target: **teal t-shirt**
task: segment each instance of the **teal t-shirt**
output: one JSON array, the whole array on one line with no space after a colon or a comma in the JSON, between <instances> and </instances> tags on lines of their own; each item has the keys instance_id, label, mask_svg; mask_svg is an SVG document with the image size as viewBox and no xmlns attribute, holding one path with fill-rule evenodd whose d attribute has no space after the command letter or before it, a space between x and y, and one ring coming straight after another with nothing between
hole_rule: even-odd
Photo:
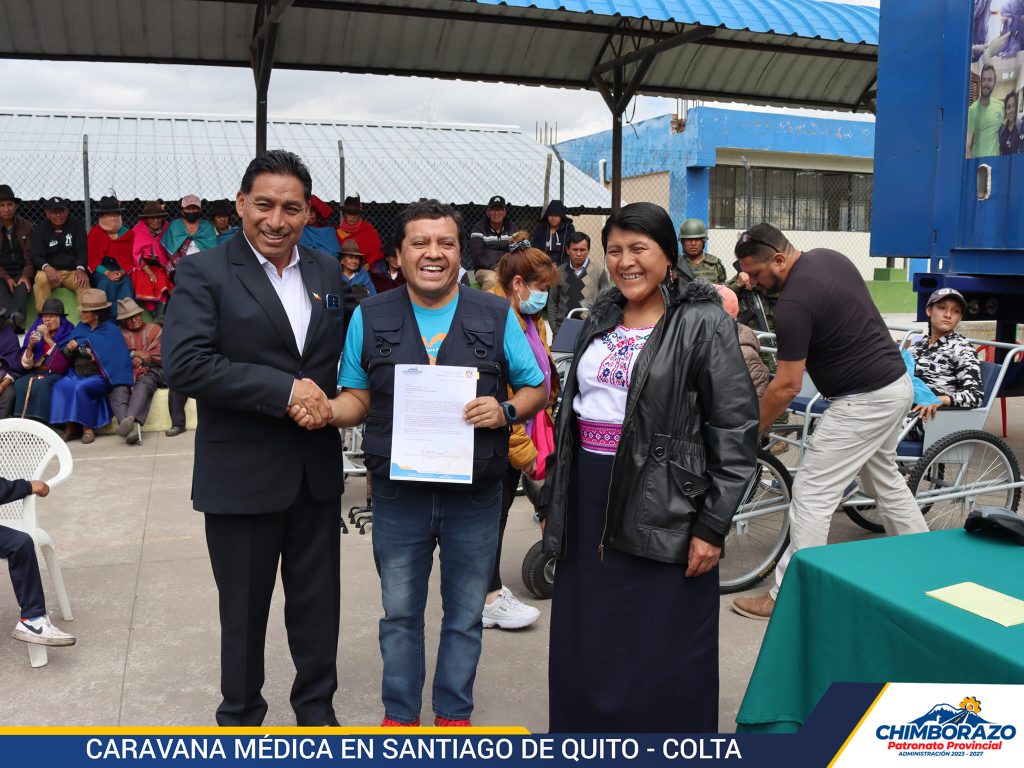
<instances>
[{"instance_id":1,"label":"teal t-shirt","mask_svg":"<svg viewBox=\"0 0 1024 768\"><path fill-rule=\"evenodd\" d=\"M980 99L970 105L968 113L968 133L973 135L971 151L971 157L984 157L1000 155L999 142L999 130L1004 117L1004 106L1002 101L992 98L987 107L982 106Z\"/></svg>"},{"instance_id":2,"label":"teal t-shirt","mask_svg":"<svg viewBox=\"0 0 1024 768\"><path fill-rule=\"evenodd\" d=\"M513 310L509 307L504 338L504 353L508 363L510 384L513 388L542 385L544 378L525 335ZM357 308L351 319L346 336L337 386L358 389L369 389L368 375L361 363L363 340L363 322L361 308ZM435 364L440 346L448 334L457 306L458 294L444 307L433 309L423 308L413 303L414 316L430 363Z\"/></svg>"}]
</instances>

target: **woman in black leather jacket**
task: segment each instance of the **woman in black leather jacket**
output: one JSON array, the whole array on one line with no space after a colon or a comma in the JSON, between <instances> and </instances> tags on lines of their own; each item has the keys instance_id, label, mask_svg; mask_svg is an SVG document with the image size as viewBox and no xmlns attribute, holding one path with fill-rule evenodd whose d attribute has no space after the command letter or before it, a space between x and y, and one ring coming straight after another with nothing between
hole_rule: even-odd
<instances>
[{"instance_id":1,"label":"woman in black leather jacket","mask_svg":"<svg viewBox=\"0 0 1024 768\"><path fill-rule=\"evenodd\" d=\"M549 677L549 729L554 732L717 732L718 707L718 559L733 516L756 464L758 401L740 351L733 321L723 310L715 288L703 280L692 282L686 263L679 263L674 226L664 209L649 203L634 203L611 215L602 233L608 270L616 286L599 296L579 337L556 428L556 451L549 461L540 510L545 523L545 550L559 558L552 605ZM672 278L673 265L682 278Z\"/></svg>"}]
</instances>

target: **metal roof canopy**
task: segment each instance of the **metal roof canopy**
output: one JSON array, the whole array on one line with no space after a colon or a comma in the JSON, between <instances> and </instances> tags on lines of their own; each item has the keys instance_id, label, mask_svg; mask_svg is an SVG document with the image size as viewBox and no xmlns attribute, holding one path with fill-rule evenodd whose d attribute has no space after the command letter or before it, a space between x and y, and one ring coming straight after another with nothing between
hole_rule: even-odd
<instances>
[{"instance_id":1,"label":"metal roof canopy","mask_svg":"<svg viewBox=\"0 0 1024 768\"><path fill-rule=\"evenodd\" d=\"M877 67L878 9L808 0L424 0L3 0L8 22L0 27L0 57L246 66L253 69L257 95L257 152L266 147L267 95L272 67L502 82L598 90L613 113L613 208L620 200L622 114L636 94L844 110L872 109Z\"/></svg>"}]
</instances>

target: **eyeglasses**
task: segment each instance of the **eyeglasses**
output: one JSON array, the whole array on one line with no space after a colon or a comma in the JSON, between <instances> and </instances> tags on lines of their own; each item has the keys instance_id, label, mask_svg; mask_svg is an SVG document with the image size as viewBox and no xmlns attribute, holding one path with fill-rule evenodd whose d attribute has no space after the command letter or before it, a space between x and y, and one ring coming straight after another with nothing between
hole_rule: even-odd
<instances>
[{"instance_id":1,"label":"eyeglasses","mask_svg":"<svg viewBox=\"0 0 1024 768\"><path fill-rule=\"evenodd\" d=\"M742 232L737 235L738 241L742 243L749 243L751 242L771 249L775 252L780 252L777 246L760 239L753 237L746 232Z\"/></svg>"}]
</instances>

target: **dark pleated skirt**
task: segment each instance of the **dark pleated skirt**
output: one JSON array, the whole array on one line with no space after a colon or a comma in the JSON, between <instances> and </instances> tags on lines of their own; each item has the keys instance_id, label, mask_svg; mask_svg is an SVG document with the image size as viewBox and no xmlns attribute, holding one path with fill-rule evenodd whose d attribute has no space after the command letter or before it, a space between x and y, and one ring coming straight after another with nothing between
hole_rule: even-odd
<instances>
[{"instance_id":1,"label":"dark pleated skirt","mask_svg":"<svg viewBox=\"0 0 1024 768\"><path fill-rule=\"evenodd\" d=\"M718 649L719 615L718 568L696 579L684 577L685 566L660 563L606 548L602 562L597 551L603 531L612 458L580 450L577 457L574 486L566 523L567 553L557 565L551 617L549 668L549 728L551 732L660 732L683 733L716 732L718 727Z\"/></svg>"},{"instance_id":2,"label":"dark pleated skirt","mask_svg":"<svg viewBox=\"0 0 1024 768\"><path fill-rule=\"evenodd\" d=\"M24 375L14 382L15 402L13 415L20 418L24 409L24 417L49 424L51 400L51 390L55 382L61 378L62 374L33 371ZM28 408L24 408L26 397L28 398Z\"/></svg>"}]
</instances>

